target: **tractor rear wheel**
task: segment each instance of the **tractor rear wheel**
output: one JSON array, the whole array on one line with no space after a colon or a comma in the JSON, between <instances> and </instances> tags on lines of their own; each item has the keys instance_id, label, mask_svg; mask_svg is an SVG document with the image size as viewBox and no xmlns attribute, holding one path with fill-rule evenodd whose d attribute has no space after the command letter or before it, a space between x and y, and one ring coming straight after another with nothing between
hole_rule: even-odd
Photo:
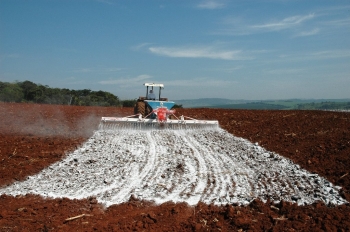
<instances>
[{"instance_id":1,"label":"tractor rear wheel","mask_svg":"<svg viewBox=\"0 0 350 232\"><path fill-rule=\"evenodd\" d=\"M143 117L145 117L146 109L145 105L147 104L143 101L137 101L135 106L134 109L134 113L137 114L142 114Z\"/></svg>"}]
</instances>

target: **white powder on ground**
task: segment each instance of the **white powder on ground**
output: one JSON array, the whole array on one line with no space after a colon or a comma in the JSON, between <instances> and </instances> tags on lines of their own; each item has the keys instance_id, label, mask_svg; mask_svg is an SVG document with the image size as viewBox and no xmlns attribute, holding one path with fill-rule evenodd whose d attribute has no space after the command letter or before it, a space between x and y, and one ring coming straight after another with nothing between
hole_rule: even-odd
<instances>
[{"instance_id":1,"label":"white powder on ground","mask_svg":"<svg viewBox=\"0 0 350 232\"><path fill-rule=\"evenodd\" d=\"M340 197L338 192L340 188L333 185L325 179L302 169L291 161L275 153L269 151L244 139L236 137L221 129L210 130L158 130L142 131L132 130L106 131L100 130L95 132L91 138L78 149L70 154L64 159L46 168L36 175L28 177L25 181L15 183L5 188L0 189L0 194L16 195L37 194L45 197L79 199L91 197L96 197L98 201L108 206L125 202L133 195L140 199L154 202L160 204L168 201L179 202L186 202L191 205L196 205L199 201L209 204L221 205L235 203L241 205L249 204L253 199L258 198L264 201L270 199L277 202L282 200L296 202L300 205L310 204L316 201L322 201L327 204L334 205L345 204L346 200Z\"/></svg>"}]
</instances>

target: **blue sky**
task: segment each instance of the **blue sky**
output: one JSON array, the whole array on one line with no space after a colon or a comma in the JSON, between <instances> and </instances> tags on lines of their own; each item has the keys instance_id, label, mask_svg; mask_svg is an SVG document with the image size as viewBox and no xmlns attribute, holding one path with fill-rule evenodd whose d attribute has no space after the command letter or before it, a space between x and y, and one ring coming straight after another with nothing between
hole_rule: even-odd
<instances>
[{"instance_id":1,"label":"blue sky","mask_svg":"<svg viewBox=\"0 0 350 232\"><path fill-rule=\"evenodd\" d=\"M177 1L165 0L16 0L0 0L0 81L9 82L29 80L36 83L60 88L101 90L110 92L122 99L133 99L146 93L142 83L149 82L165 83L163 96L171 99L222 98L255 100L301 98L350 98L350 2L346 0L245 0L238 1L220 0Z\"/></svg>"}]
</instances>

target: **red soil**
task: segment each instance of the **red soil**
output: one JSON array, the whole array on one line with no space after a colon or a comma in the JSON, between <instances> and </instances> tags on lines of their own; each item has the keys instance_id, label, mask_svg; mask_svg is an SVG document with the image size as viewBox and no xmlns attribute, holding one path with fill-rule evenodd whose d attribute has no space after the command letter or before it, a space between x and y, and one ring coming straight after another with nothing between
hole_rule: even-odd
<instances>
[{"instance_id":1,"label":"red soil","mask_svg":"<svg viewBox=\"0 0 350 232\"><path fill-rule=\"evenodd\" d=\"M158 206L151 203L131 198L129 202L104 209L95 199L74 200L64 199L45 199L39 196L30 195L15 197L3 195L0 198L0 231L170 231L350 231L350 208L349 204L331 208L319 203L307 206L300 206L285 202L277 204L256 200L246 207L231 205L220 207L200 203L195 208L184 204L176 204L169 202ZM309 171L317 173L333 183L342 187L341 195L350 202L350 113L314 111L274 111L195 109L179 109L177 113L200 119L218 119L221 127L233 134L259 144L269 150L289 158ZM29 104L8 104L0 103L0 186L4 186L37 173L49 165L62 159L66 154L82 144L97 128L101 116L123 116L133 114L132 108L85 107Z\"/></svg>"}]
</instances>

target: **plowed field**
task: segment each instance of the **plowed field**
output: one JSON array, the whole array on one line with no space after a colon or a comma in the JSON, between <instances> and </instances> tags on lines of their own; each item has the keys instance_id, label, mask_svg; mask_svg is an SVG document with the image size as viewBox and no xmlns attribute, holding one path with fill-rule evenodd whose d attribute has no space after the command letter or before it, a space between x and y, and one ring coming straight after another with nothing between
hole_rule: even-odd
<instances>
[{"instance_id":1,"label":"plowed field","mask_svg":"<svg viewBox=\"0 0 350 232\"><path fill-rule=\"evenodd\" d=\"M218 119L222 129L212 130L174 131L97 131L101 116L124 116L132 114L132 108L83 107L27 104L1 104L0 109L0 208L0 231L69 231L73 230L84 231L132 231L266 231L349 231L350 205L349 159L350 149L350 113L315 111L271 111L196 109L179 109L177 113L200 119Z\"/></svg>"}]
</instances>

